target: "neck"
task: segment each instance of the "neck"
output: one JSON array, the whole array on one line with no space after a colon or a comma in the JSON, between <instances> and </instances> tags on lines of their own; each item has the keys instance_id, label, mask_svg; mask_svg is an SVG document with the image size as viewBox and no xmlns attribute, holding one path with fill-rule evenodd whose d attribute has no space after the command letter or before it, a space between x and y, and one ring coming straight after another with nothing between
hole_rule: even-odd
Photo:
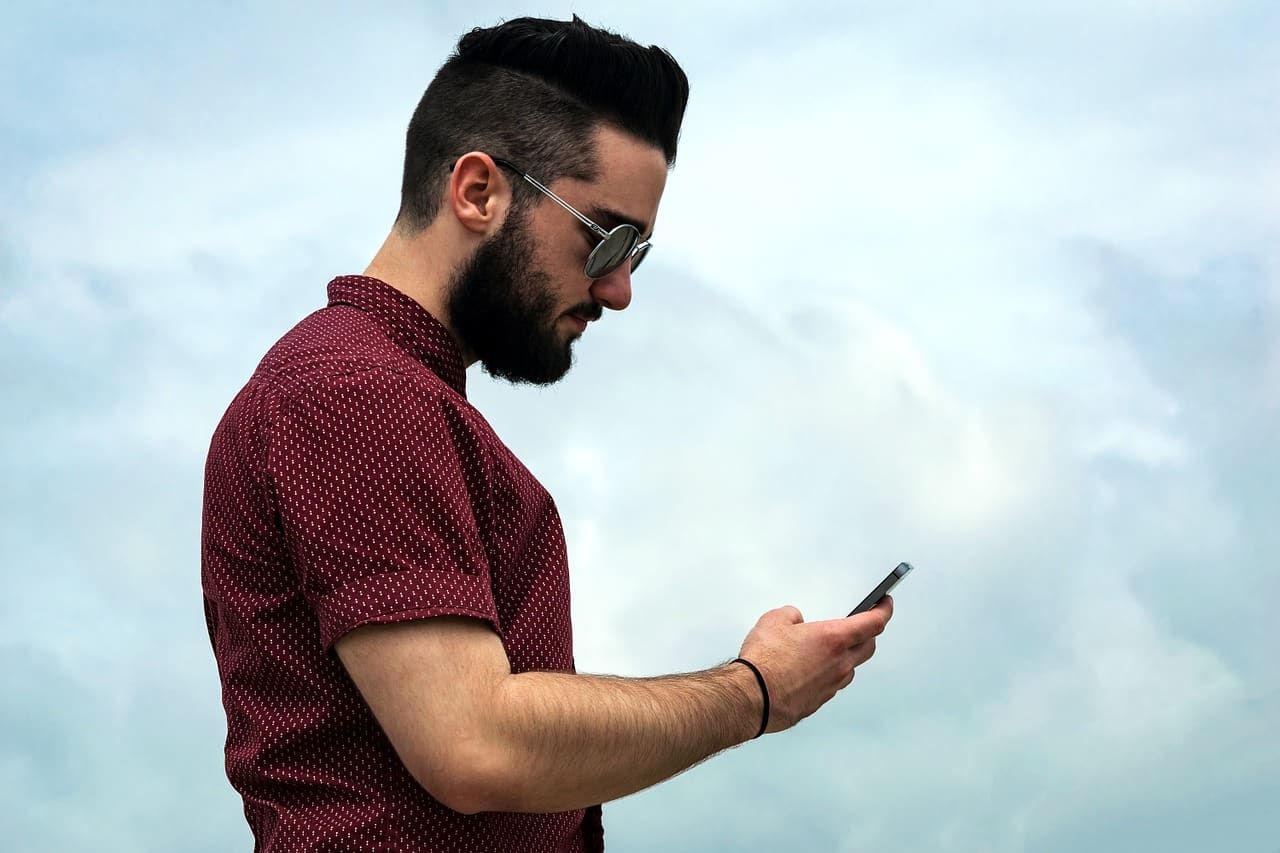
<instances>
[{"instance_id":1,"label":"neck","mask_svg":"<svg viewBox=\"0 0 1280 853\"><path fill-rule=\"evenodd\" d=\"M416 301L448 330L462 353L464 366L469 367L476 359L460 338L448 314L447 307L451 277L461 258L434 222L426 229L415 234L406 234L399 226L393 227L380 248L364 271L364 275L380 279Z\"/></svg>"}]
</instances>

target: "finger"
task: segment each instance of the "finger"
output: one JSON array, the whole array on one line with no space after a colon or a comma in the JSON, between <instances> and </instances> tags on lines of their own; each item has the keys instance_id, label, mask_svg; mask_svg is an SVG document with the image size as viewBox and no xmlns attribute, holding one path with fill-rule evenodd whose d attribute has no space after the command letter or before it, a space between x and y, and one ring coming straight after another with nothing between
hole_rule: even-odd
<instances>
[{"instance_id":1,"label":"finger","mask_svg":"<svg viewBox=\"0 0 1280 853\"><path fill-rule=\"evenodd\" d=\"M876 641L874 637L851 648L850 653L853 667L857 667L868 661L874 655L876 648Z\"/></svg>"},{"instance_id":2,"label":"finger","mask_svg":"<svg viewBox=\"0 0 1280 853\"><path fill-rule=\"evenodd\" d=\"M884 631L887 624L887 615L891 610L887 611L879 605L870 610L851 616L831 621L838 624L836 628L844 637L844 646L850 646L855 645Z\"/></svg>"}]
</instances>

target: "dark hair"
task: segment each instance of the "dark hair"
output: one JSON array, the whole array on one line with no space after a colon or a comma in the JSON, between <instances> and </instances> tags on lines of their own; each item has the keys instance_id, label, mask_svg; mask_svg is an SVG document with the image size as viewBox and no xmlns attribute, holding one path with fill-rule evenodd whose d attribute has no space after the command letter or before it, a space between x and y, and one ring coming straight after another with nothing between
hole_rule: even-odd
<instances>
[{"instance_id":1,"label":"dark hair","mask_svg":"<svg viewBox=\"0 0 1280 853\"><path fill-rule=\"evenodd\" d=\"M563 176L592 181L598 175L592 134L600 123L612 125L663 151L669 167L675 163L677 141L688 98L688 78L671 55L657 46L644 47L620 35L588 25L575 15L570 22L523 17L464 34L423 95L408 126L399 224L415 232L431 224L442 204L449 166L459 155L477 149L512 161L546 184ZM538 192L521 180L514 183L517 206L530 203Z\"/></svg>"}]
</instances>

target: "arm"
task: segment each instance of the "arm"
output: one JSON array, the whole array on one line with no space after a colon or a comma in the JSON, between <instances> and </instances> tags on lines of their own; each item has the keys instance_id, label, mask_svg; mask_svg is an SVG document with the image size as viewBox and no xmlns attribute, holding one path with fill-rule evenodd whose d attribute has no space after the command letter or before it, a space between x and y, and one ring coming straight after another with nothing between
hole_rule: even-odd
<instances>
[{"instance_id":1,"label":"arm","mask_svg":"<svg viewBox=\"0 0 1280 853\"><path fill-rule=\"evenodd\" d=\"M486 622L463 617L442 616L418 621L361 627L337 640L336 651L411 775L430 793L448 807L467 814L482 811L552 812L574 809L619 798L666 779L720 751L751 738L758 729L763 701L749 669L736 663L697 673L641 679L539 672L512 675L501 641Z\"/></svg>"},{"instance_id":2,"label":"arm","mask_svg":"<svg viewBox=\"0 0 1280 853\"><path fill-rule=\"evenodd\" d=\"M758 731L762 709L760 689L749 669L739 664L728 664L701 672L641 679L545 672L522 673L503 680L496 696L495 739L515 786L497 785L492 792L495 810L522 812L564 811L623 797L671 777L721 751L750 739Z\"/></svg>"},{"instance_id":3,"label":"arm","mask_svg":"<svg viewBox=\"0 0 1280 853\"><path fill-rule=\"evenodd\" d=\"M753 675L744 665L732 664L697 673L641 679L540 672L512 674L500 639L487 622L465 617L442 616L390 625L366 625L343 636L335 643L339 656L409 772L432 796L459 812L502 811L547 812L568 810L619 798L666 779L720 751L752 737L759 725L763 701ZM764 614L743 643L741 655L761 668L771 693L770 732L785 730L812 713L853 680L855 667L870 658L893 609L889 596L873 610L849 618L806 623L795 608L780 608Z\"/></svg>"}]
</instances>

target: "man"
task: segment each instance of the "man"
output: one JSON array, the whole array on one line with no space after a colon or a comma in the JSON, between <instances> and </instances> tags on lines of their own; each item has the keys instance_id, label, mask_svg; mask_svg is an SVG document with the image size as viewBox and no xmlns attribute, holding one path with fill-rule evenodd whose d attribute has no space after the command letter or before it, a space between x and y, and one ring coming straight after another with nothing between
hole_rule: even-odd
<instances>
[{"instance_id":1,"label":"man","mask_svg":"<svg viewBox=\"0 0 1280 853\"><path fill-rule=\"evenodd\" d=\"M891 601L859 617L806 624L791 606L764 613L732 662L692 674L642 679L577 675L573 659L566 546L554 502L465 399L465 368L478 360L490 374L516 382L552 383L569 370L572 344L604 310L622 311L631 301L631 277L646 254L687 100L688 80L671 56L574 21L522 19L466 34L426 91L408 129L401 209L394 227L363 276L340 277L329 284L329 305L301 321L270 350L217 427L207 463L203 548L205 610L228 715L226 766L260 850L601 850L601 804L657 783L728 747L796 724L850 682L891 615Z\"/></svg>"}]
</instances>

